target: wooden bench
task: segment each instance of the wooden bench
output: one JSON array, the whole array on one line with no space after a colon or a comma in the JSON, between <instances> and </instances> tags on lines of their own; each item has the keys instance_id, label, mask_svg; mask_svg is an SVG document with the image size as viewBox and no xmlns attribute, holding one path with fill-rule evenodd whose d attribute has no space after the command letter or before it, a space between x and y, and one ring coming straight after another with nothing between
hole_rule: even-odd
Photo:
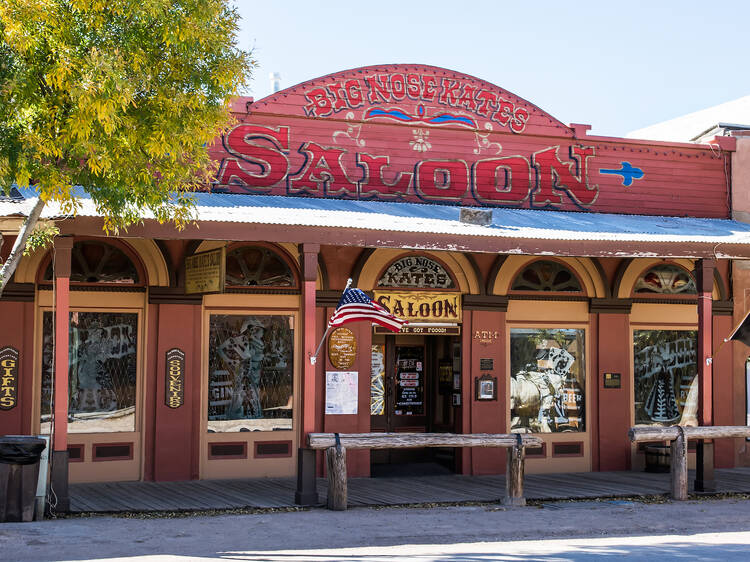
<instances>
[{"instance_id":1,"label":"wooden bench","mask_svg":"<svg viewBox=\"0 0 750 562\"><path fill-rule=\"evenodd\" d=\"M526 447L540 447L544 444L540 437L527 434L462 434L440 433L369 433L349 434L327 433L310 433L308 437L308 448L316 450L326 449L326 461L328 481L327 508L334 510L346 510L347 503L346 449L378 449L440 447L501 447L510 449L507 455L506 494L503 501L504 505L521 506L526 504L523 494L524 456Z\"/></svg>"},{"instance_id":2,"label":"wooden bench","mask_svg":"<svg viewBox=\"0 0 750 562\"><path fill-rule=\"evenodd\" d=\"M670 472L671 476L670 489L671 497L676 500L688 500L688 463L687 456L689 439L698 440L722 438L742 438L750 437L750 427L740 426L715 426L693 427L674 426L666 427L637 426L630 428L628 435L632 443L643 442L670 441Z\"/></svg>"}]
</instances>

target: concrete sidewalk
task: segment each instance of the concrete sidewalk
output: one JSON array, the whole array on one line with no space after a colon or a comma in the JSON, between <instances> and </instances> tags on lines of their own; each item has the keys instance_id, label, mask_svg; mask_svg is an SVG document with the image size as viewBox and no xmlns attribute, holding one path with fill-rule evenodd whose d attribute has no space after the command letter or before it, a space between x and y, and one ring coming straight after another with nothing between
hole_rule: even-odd
<instances>
[{"instance_id":1,"label":"concrete sidewalk","mask_svg":"<svg viewBox=\"0 0 750 562\"><path fill-rule=\"evenodd\" d=\"M287 560L392 560L408 557L430 560L458 559L463 560L503 559L505 550L513 560L546 560L552 546L585 537L584 545L592 545L603 537L616 537L593 551L619 556L632 555L647 557L678 555L690 559L705 558L711 551L721 560L750 560L750 501L742 499L706 499L694 501L654 504L624 501L557 502L519 508L505 508L495 505L431 508L356 508L340 513L317 508L306 511L148 519L144 518L80 517L37 522L0 524L0 551L3 559L20 561L113 559L119 557L147 557L151 560L215 559L220 560L282 559ZM538 541L542 539L557 539L535 555L521 552L522 542L504 545L507 541ZM711 534L711 540L696 536Z\"/></svg>"}]
</instances>

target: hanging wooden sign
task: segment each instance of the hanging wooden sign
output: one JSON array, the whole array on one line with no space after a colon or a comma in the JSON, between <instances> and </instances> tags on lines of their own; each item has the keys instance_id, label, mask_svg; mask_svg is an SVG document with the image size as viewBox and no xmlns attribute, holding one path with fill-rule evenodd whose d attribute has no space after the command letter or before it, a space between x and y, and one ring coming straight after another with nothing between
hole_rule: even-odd
<instances>
[{"instance_id":1,"label":"hanging wooden sign","mask_svg":"<svg viewBox=\"0 0 750 562\"><path fill-rule=\"evenodd\" d=\"M186 356L184 352L176 347L166 352L165 373L165 403L169 408L176 409L183 405L184 401L185 361Z\"/></svg>"},{"instance_id":2,"label":"hanging wooden sign","mask_svg":"<svg viewBox=\"0 0 750 562\"><path fill-rule=\"evenodd\" d=\"M331 363L336 369L343 370L347 370L351 368L354 363L357 352L357 342L356 337L352 331L346 328L337 328L331 333L328 343L328 352Z\"/></svg>"},{"instance_id":3,"label":"hanging wooden sign","mask_svg":"<svg viewBox=\"0 0 750 562\"><path fill-rule=\"evenodd\" d=\"M388 311L398 317L407 319L410 323L441 322L460 323L462 319L462 303L460 294L453 292L416 292L374 291L374 300Z\"/></svg>"},{"instance_id":4,"label":"hanging wooden sign","mask_svg":"<svg viewBox=\"0 0 750 562\"><path fill-rule=\"evenodd\" d=\"M0 409L5 410L9 410L13 408L17 405L18 388L18 375L19 351L12 347L5 347L0 350Z\"/></svg>"}]
</instances>

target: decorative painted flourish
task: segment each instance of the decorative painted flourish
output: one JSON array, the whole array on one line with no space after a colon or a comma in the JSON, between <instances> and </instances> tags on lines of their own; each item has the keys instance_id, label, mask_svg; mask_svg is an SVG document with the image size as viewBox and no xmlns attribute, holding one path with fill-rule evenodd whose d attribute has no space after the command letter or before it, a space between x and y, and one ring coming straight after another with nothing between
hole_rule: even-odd
<instances>
[{"instance_id":1,"label":"decorative painted flourish","mask_svg":"<svg viewBox=\"0 0 750 562\"><path fill-rule=\"evenodd\" d=\"M478 155L484 150L495 150L494 154L497 155L502 152L502 147L498 142L489 142L489 136L493 129L492 124L487 122L484 126L488 132L483 134L477 131L475 134L477 144L477 148L473 148L473 153Z\"/></svg>"},{"instance_id":2,"label":"decorative painted flourish","mask_svg":"<svg viewBox=\"0 0 750 562\"><path fill-rule=\"evenodd\" d=\"M379 108L371 108L366 111L363 119L384 118L392 119L400 122L417 123L428 125L441 125L452 124L464 126L476 129L478 127L476 121L472 118L466 115L442 113L427 118L425 109L423 105L419 103L416 115L410 115L398 108L383 109Z\"/></svg>"},{"instance_id":3,"label":"decorative painted flourish","mask_svg":"<svg viewBox=\"0 0 750 562\"><path fill-rule=\"evenodd\" d=\"M364 147L366 144L364 140L360 139L362 125L360 124L356 125L352 124L347 126L346 131L342 130L334 131L332 135L333 140L336 141L337 137L342 136L352 140L358 147ZM346 115L346 120L354 120L355 118L354 113L350 111Z\"/></svg>"},{"instance_id":4,"label":"decorative painted flourish","mask_svg":"<svg viewBox=\"0 0 750 562\"><path fill-rule=\"evenodd\" d=\"M415 140L409 142L409 143L413 150L420 152L425 152L431 148L431 144L427 140L429 136L429 130L417 129L413 129L413 132Z\"/></svg>"},{"instance_id":5,"label":"decorative painted flourish","mask_svg":"<svg viewBox=\"0 0 750 562\"><path fill-rule=\"evenodd\" d=\"M644 178L645 175L642 169L634 167L627 161L622 161L620 170L610 169L599 169L600 174L609 174L622 176L622 185L627 187L633 184L633 180Z\"/></svg>"}]
</instances>

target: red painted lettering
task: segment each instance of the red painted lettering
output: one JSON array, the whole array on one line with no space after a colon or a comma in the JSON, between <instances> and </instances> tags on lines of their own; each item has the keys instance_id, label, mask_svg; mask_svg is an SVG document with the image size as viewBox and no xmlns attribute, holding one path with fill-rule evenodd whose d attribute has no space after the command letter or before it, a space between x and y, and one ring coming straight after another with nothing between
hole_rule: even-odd
<instances>
[{"instance_id":1,"label":"red painted lettering","mask_svg":"<svg viewBox=\"0 0 750 562\"><path fill-rule=\"evenodd\" d=\"M309 103L304 108L307 115L321 117L331 114L333 110L333 107L325 89L321 88L316 88L305 93L305 97Z\"/></svg>"},{"instance_id":2,"label":"red painted lettering","mask_svg":"<svg viewBox=\"0 0 750 562\"><path fill-rule=\"evenodd\" d=\"M390 93L387 86L388 75L381 75L377 77L373 75L374 76L366 76L364 79L369 89L368 97L369 103L377 103L379 102L378 98L383 101L390 101Z\"/></svg>"},{"instance_id":3,"label":"red painted lettering","mask_svg":"<svg viewBox=\"0 0 750 562\"><path fill-rule=\"evenodd\" d=\"M510 128L513 132L518 133L522 132L524 130L529 117L529 113L526 109L522 108L517 108L513 115L513 118L510 123Z\"/></svg>"},{"instance_id":4,"label":"red painted lettering","mask_svg":"<svg viewBox=\"0 0 750 562\"><path fill-rule=\"evenodd\" d=\"M421 98L425 101L433 101L437 91L438 81L437 77L433 76L423 76L422 79L423 84Z\"/></svg>"},{"instance_id":5,"label":"red painted lettering","mask_svg":"<svg viewBox=\"0 0 750 562\"><path fill-rule=\"evenodd\" d=\"M448 105L454 106L456 105L459 93L460 83L458 80L452 80L445 78L442 81L442 90L439 98L439 102Z\"/></svg>"},{"instance_id":6,"label":"red painted lettering","mask_svg":"<svg viewBox=\"0 0 750 562\"><path fill-rule=\"evenodd\" d=\"M348 152L344 149L321 146L313 142L306 142L297 151L305 155L305 162L298 172L288 178L288 193L293 194L308 194L320 196L330 195L335 196L356 196L356 191L352 188L357 184L352 184L347 176L341 161L343 155Z\"/></svg>"},{"instance_id":7,"label":"red painted lettering","mask_svg":"<svg viewBox=\"0 0 750 562\"><path fill-rule=\"evenodd\" d=\"M274 128L245 124L237 126L221 139L225 149L238 158L225 158L222 162L217 178L217 185L239 185L249 192L265 192L285 179L288 172L288 159L284 152L289 150L289 127ZM257 170L251 168L255 166Z\"/></svg>"},{"instance_id":8,"label":"red painted lettering","mask_svg":"<svg viewBox=\"0 0 750 562\"><path fill-rule=\"evenodd\" d=\"M474 97L476 92L476 88L465 83L460 96L456 105L464 107L469 110L476 110L477 105Z\"/></svg>"},{"instance_id":9,"label":"red painted lettering","mask_svg":"<svg viewBox=\"0 0 750 562\"><path fill-rule=\"evenodd\" d=\"M406 87L403 75L399 74L394 74L391 76L390 87L392 96L396 100L403 100L406 95Z\"/></svg>"},{"instance_id":10,"label":"red painted lettering","mask_svg":"<svg viewBox=\"0 0 750 562\"><path fill-rule=\"evenodd\" d=\"M356 108L364 103L364 101L359 81L355 80L348 80L345 84L345 88L347 97L349 103L352 108Z\"/></svg>"},{"instance_id":11,"label":"red painted lettering","mask_svg":"<svg viewBox=\"0 0 750 562\"><path fill-rule=\"evenodd\" d=\"M528 198L531 187L530 166L526 158L519 156L505 157L477 161L472 168L473 174L472 180L476 199L482 203L490 205L520 205Z\"/></svg>"},{"instance_id":12,"label":"red painted lettering","mask_svg":"<svg viewBox=\"0 0 750 562\"><path fill-rule=\"evenodd\" d=\"M333 98L333 108L336 112L346 107L347 106L346 102L344 98L344 86L339 83L335 83L327 86L328 90Z\"/></svg>"},{"instance_id":13,"label":"red painted lettering","mask_svg":"<svg viewBox=\"0 0 750 562\"><path fill-rule=\"evenodd\" d=\"M492 115L491 119L495 121L504 126L508 125L509 122L513 116L513 112L515 108L513 104L507 101L500 98L497 104L498 108L496 112Z\"/></svg>"},{"instance_id":14,"label":"red painted lettering","mask_svg":"<svg viewBox=\"0 0 750 562\"><path fill-rule=\"evenodd\" d=\"M489 113L493 110L497 103L497 94L482 89L478 92L476 97L478 101L476 112L485 117L489 117Z\"/></svg>"},{"instance_id":15,"label":"red painted lettering","mask_svg":"<svg viewBox=\"0 0 750 562\"><path fill-rule=\"evenodd\" d=\"M404 172L393 172L393 179L390 181L386 181L385 174L385 170L389 165L389 156L374 156L364 153L357 153L357 164L364 170L363 178L359 185L359 192L361 197L373 197L377 198L386 197L397 197L407 195L411 181L412 174Z\"/></svg>"},{"instance_id":16,"label":"red painted lettering","mask_svg":"<svg viewBox=\"0 0 750 562\"><path fill-rule=\"evenodd\" d=\"M415 174L415 186L418 195L428 200L459 201L467 193L469 172L466 162L459 160L427 160L417 163Z\"/></svg>"},{"instance_id":17,"label":"red painted lettering","mask_svg":"<svg viewBox=\"0 0 750 562\"><path fill-rule=\"evenodd\" d=\"M420 94L420 79L419 75L415 74L407 74L406 79L406 92L409 97L414 99L418 99Z\"/></svg>"},{"instance_id":18,"label":"red painted lettering","mask_svg":"<svg viewBox=\"0 0 750 562\"><path fill-rule=\"evenodd\" d=\"M589 206L595 202L598 196L598 186L588 186L588 158L594 156L594 147L570 146L570 155L572 162L562 162L558 155L559 146L555 146L533 154L533 163L537 171L537 187L531 194L532 206L560 205L562 201L562 192L566 193L574 203L583 206Z\"/></svg>"}]
</instances>

